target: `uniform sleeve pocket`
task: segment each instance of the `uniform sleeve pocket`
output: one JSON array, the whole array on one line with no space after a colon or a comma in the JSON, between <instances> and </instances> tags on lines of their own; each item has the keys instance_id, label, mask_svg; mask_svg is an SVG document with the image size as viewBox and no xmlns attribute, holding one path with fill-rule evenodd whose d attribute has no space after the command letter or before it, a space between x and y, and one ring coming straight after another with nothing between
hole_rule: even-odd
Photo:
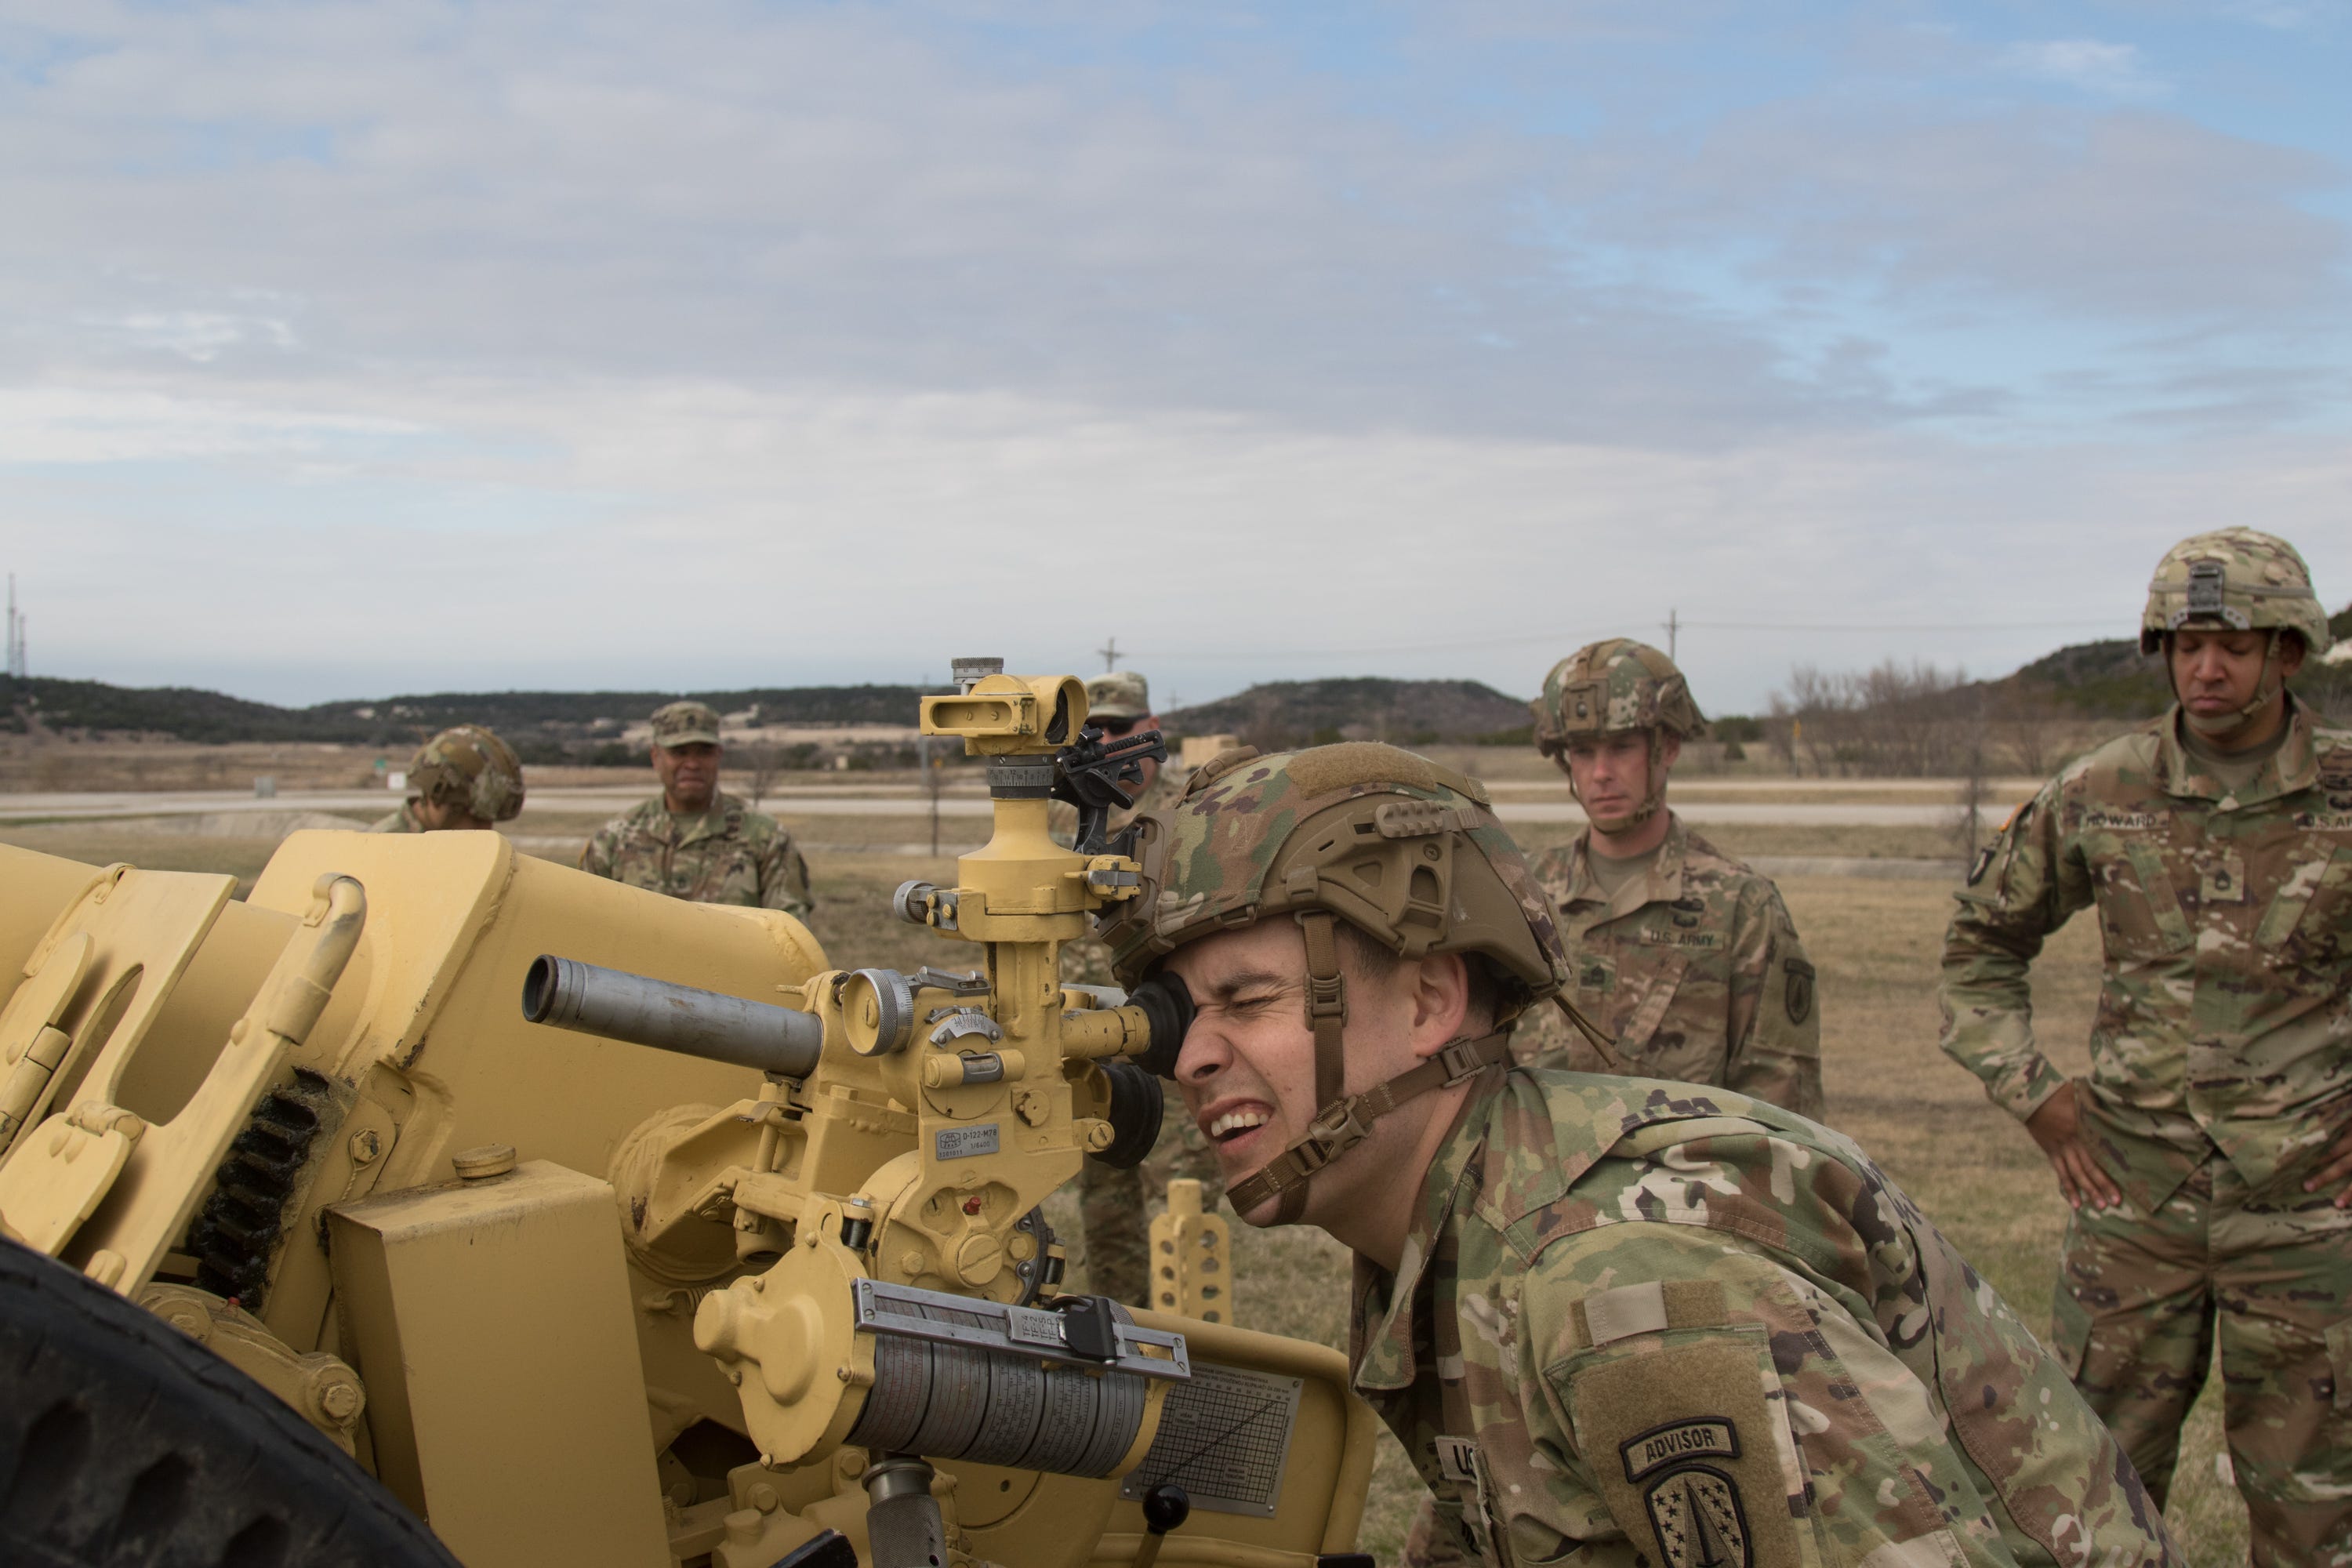
<instances>
[{"instance_id":1,"label":"uniform sleeve pocket","mask_svg":"<svg viewBox=\"0 0 2352 1568\"><path fill-rule=\"evenodd\" d=\"M1734 1562L1763 1568L1795 1568L1803 1560L1788 1501L1789 1436L1778 1399L1767 1401L1766 1389L1780 1390L1762 1330L1726 1328L1641 1336L1646 1349L1582 1354L1547 1370L1546 1376L1569 1415L1577 1448L1613 1521L1652 1563Z\"/></svg>"}]
</instances>

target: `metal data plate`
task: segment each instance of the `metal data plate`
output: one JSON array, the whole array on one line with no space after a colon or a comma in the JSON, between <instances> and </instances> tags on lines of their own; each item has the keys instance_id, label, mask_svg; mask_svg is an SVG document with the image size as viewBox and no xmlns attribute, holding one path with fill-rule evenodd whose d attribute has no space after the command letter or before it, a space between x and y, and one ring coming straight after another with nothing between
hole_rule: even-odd
<instances>
[{"instance_id":1,"label":"metal data plate","mask_svg":"<svg viewBox=\"0 0 2352 1568\"><path fill-rule=\"evenodd\" d=\"M1151 1378L1181 1381L1192 1375L1185 1339L1181 1334L1121 1322L1114 1324L1117 1354L1108 1360L1078 1354L1067 1347L1064 1319L1056 1312L930 1291L861 1279L853 1283L858 1330L1013 1354L1084 1368L1122 1371ZM1147 1354L1141 1347L1148 1345L1165 1351L1165 1356Z\"/></svg>"},{"instance_id":2,"label":"metal data plate","mask_svg":"<svg viewBox=\"0 0 2352 1568\"><path fill-rule=\"evenodd\" d=\"M1299 1377L1211 1363L1199 1363L1188 1381L1170 1390L1152 1445L1139 1466L1123 1479L1120 1497L1139 1501L1156 1486L1171 1481L1183 1487L1194 1508L1258 1518L1273 1518L1277 1508L1302 1386Z\"/></svg>"}]
</instances>

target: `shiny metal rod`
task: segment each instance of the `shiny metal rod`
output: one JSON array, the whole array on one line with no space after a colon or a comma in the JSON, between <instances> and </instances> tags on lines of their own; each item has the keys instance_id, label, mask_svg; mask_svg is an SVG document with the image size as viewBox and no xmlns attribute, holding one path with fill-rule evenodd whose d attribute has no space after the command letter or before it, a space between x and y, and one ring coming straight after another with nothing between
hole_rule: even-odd
<instances>
[{"instance_id":1,"label":"shiny metal rod","mask_svg":"<svg viewBox=\"0 0 2352 1568\"><path fill-rule=\"evenodd\" d=\"M753 1068L773 1076L803 1079L818 1066L824 1035L822 1020L812 1014L547 954L534 960L524 981L521 1009L529 1021Z\"/></svg>"}]
</instances>

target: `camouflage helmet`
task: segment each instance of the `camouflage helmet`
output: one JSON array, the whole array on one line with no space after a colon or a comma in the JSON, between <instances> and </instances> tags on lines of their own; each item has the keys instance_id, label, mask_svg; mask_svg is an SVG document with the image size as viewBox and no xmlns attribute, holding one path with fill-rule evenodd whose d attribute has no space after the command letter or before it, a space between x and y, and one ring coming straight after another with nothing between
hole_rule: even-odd
<instances>
[{"instance_id":1,"label":"camouflage helmet","mask_svg":"<svg viewBox=\"0 0 2352 1568\"><path fill-rule=\"evenodd\" d=\"M1575 739L1643 730L1659 731L1687 742L1704 733L1705 721L1691 698L1685 677L1664 652L1634 639L1612 638L1588 645L1555 665L1545 679L1541 695L1531 703L1536 747L1546 756L1559 757Z\"/></svg>"},{"instance_id":2,"label":"camouflage helmet","mask_svg":"<svg viewBox=\"0 0 2352 1568\"><path fill-rule=\"evenodd\" d=\"M511 748L487 727L467 724L444 730L419 748L409 764L405 791L413 798L446 805L483 822L497 822L514 818L525 804L525 789L521 763Z\"/></svg>"},{"instance_id":3,"label":"camouflage helmet","mask_svg":"<svg viewBox=\"0 0 2352 1568\"><path fill-rule=\"evenodd\" d=\"M1118 979L1133 988L1162 956L1197 939L1285 915L1297 920L1306 952L1307 1025L1313 1037L1315 1115L1307 1133L1227 1192L1235 1212L1251 1224L1294 1224L1305 1215L1309 1181L1367 1138L1370 1124L1411 1100L1508 1061L1507 1027L1528 1001L1558 994L1566 966L1550 907L1520 852L1496 819L1481 785L1424 759L1382 744L1354 742L1263 758L1247 747L1226 752L1195 773L1176 806L1144 817L1141 888L1102 931ZM1448 952L1483 960L1519 993L1496 998L1496 1015L1483 1037L1455 1039L1414 1067L1362 1093L1346 1093L1347 980L1337 938L1341 921L1406 960Z\"/></svg>"},{"instance_id":4,"label":"camouflage helmet","mask_svg":"<svg viewBox=\"0 0 2352 1568\"><path fill-rule=\"evenodd\" d=\"M1207 934L1311 909L1327 910L1406 959L1449 952L1482 955L1537 999L1556 991L1565 963L1551 910L1520 850L1496 818L1484 786L1423 758L1382 743L1345 742L1266 757L1243 747L1195 771L1176 806L1148 818L1142 894L1120 906L1104 934L1120 983L1130 985L1165 953Z\"/></svg>"},{"instance_id":5,"label":"camouflage helmet","mask_svg":"<svg viewBox=\"0 0 2352 1568\"><path fill-rule=\"evenodd\" d=\"M2297 633L2311 658L2326 652L2333 640L2306 563L2294 548L2282 538L2234 525L2193 536L2176 544L2161 560L2150 583L2139 644L2144 655L2159 651L2167 632L2205 626L2241 630L2284 630Z\"/></svg>"}]
</instances>

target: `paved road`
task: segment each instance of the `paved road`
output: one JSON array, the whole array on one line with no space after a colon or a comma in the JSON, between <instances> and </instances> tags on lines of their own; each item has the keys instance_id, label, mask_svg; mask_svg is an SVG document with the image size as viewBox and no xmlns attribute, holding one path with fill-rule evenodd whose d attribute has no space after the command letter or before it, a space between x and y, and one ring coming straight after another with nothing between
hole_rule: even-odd
<instances>
[{"instance_id":1,"label":"paved road","mask_svg":"<svg viewBox=\"0 0 2352 1568\"><path fill-rule=\"evenodd\" d=\"M373 818L393 804L383 791L287 792L268 799L228 792L163 792L46 793L0 795L0 822L198 816L215 817L239 813L325 812ZM1948 826L1958 810L1948 801L1895 804L1830 800L1758 802L1676 798L1675 808L1686 820L1701 824L1852 826ZM845 786L770 795L767 809L790 816L924 816L929 805L916 791L855 790ZM584 788L532 791L531 806L544 812L617 812L645 798L647 791ZM1507 822L1575 824L1584 821L1580 809L1567 800L1498 799L1496 812ZM953 795L939 802L943 817L984 817L991 808L983 797ZM1979 812L1983 821L1995 824L2009 814L2005 805L1990 805ZM530 815L518 826L530 832Z\"/></svg>"}]
</instances>

